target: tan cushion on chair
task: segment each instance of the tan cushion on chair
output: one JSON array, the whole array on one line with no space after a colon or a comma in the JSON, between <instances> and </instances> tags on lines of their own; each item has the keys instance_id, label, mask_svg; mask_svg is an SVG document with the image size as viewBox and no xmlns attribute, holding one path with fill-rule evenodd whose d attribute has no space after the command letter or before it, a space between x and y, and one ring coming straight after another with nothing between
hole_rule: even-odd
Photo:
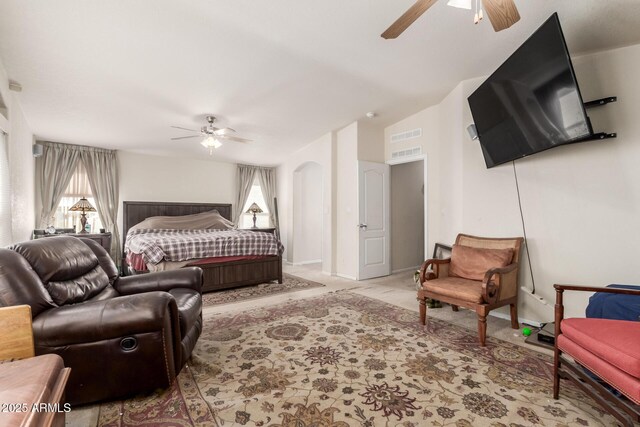
<instances>
[{"instance_id":1,"label":"tan cushion on chair","mask_svg":"<svg viewBox=\"0 0 640 427\"><path fill-rule=\"evenodd\" d=\"M482 282L470 280L462 278L452 277L448 277L444 278L425 281L422 286L424 290L448 297L474 303L482 303Z\"/></svg>"},{"instance_id":2,"label":"tan cushion on chair","mask_svg":"<svg viewBox=\"0 0 640 427\"><path fill-rule=\"evenodd\" d=\"M453 245L451 259L449 270L449 276L482 281L486 272L490 269L504 267L510 264L513 257L513 249L493 249L477 248L459 245Z\"/></svg>"}]
</instances>

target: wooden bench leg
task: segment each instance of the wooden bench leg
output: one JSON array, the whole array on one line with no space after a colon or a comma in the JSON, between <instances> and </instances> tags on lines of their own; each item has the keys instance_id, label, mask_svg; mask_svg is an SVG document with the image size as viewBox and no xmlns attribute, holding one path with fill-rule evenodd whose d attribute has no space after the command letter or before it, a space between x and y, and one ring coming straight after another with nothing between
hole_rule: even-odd
<instances>
[{"instance_id":1,"label":"wooden bench leg","mask_svg":"<svg viewBox=\"0 0 640 427\"><path fill-rule=\"evenodd\" d=\"M459 311L459 307L456 305L451 304L453 305L451 305L452 311L457 312Z\"/></svg>"}]
</instances>

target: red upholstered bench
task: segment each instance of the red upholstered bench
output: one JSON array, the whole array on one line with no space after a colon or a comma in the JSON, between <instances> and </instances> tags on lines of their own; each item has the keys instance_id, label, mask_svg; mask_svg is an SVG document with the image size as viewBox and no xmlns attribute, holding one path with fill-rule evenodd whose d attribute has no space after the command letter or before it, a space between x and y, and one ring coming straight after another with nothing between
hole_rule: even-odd
<instances>
[{"instance_id":1,"label":"red upholstered bench","mask_svg":"<svg viewBox=\"0 0 640 427\"><path fill-rule=\"evenodd\" d=\"M632 426L640 420L640 367L640 322L594 318L574 318L564 319L563 292L567 290L619 293L640 295L640 290L613 288L598 288L564 285L556 285L556 334L554 368L554 398L558 400L560 377L570 379L592 397L625 426ZM562 353L570 356L576 362L589 370L629 399L617 399L613 394L570 362Z\"/></svg>"}]
</instances>

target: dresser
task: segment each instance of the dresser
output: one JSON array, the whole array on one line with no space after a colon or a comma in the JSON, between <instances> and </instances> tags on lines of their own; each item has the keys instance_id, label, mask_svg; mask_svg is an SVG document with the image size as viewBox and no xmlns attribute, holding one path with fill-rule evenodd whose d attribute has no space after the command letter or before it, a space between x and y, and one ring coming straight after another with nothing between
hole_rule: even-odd
<instances>
[{"instance_id":1,"label":"dresser","mask_svg":"<svg viewBox=\"0 0 640 427\"><path fill-rule=\"evenodd\" d=\"M110 252L112 238L112 234L110 232L102 233L70 233L48 234L42 234L34 232L33 239L53 237L62 235L69 236L87 238L95 241L101 245L108 252Z\"/></svg>"}]
</instances>

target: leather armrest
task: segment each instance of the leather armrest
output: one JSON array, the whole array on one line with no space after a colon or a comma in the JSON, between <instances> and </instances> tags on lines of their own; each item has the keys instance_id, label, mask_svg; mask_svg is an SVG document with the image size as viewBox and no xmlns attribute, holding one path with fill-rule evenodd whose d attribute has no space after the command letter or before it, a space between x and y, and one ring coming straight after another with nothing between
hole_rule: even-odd
<instances>
[{"instance_id":1,"label":"leather armrest","mask_svg":"<svg viewBox=\"0 0 640 427\"><path fill-rule=\"evenodd\" d=\"M192 289L201 293L202 283L202 270L198 267L189 267L176 270L162 272L148 273L132 276L120 277L114 284L114 288L122 295L127 295L143 293L153 291L162 291L167 292L176 288L185 288Z\"/></svg>"},{"instance_id":2,"label":"leather armrest","mask_svg":"<svg viewBox=\"0 0 640 427\"><path fill-rule=\"evenodd\" d=\"M149 292L143 294L118 297L106 300L63 306L46 310L33 320L33 328L36 347L48 346L53 347L93 342L161 330L165 325L166 317L170 316L177 323L178 315L177 306L174 298L167 292Z\"/></svg>"},{"instance_id":3,"label":"leather armrest","mask_svg":"<svg viewBox=\"0 0 640 427\"><path fill-rule=\"evenodd\" d=\"M427 280L431 280L439 277L439 265L449 264L451 260L449 257L445 259L429 259L425 261L422 265L420 269L420 283L424 283ZM436 266L431 274L427 271L428 267L432 265Z\"/></svg>"}]
</instances>

